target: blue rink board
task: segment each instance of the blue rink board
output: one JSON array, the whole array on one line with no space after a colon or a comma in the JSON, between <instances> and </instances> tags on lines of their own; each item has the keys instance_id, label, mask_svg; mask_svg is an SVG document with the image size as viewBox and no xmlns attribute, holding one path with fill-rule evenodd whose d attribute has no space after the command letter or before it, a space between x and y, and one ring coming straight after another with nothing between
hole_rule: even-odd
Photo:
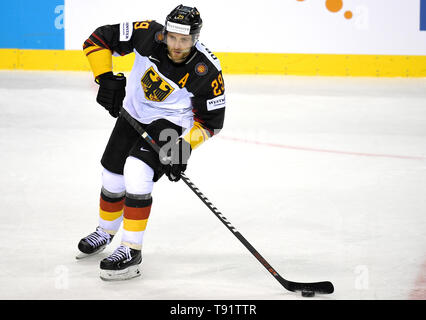
<instances>
[{"instance_id":1,"label":"blue rink board","mask_svg":"<svg viewBox=\"0 0 426 320\"><path fill-rule=\"evenodd\" d=\"M64 0L46 0L40 1L20 0L8 1L7 4L2 3L2 9L0 15L0 48L42 49L64 49Z\"/></svg>"},{"instance_id":2,"label":"blue rink board","mask_svg":"<svg viewBox=\"0 0 426 320\"><path fill-rule=\"evenodd\" d=\"M426 0L421 0L420 3L420 30L422 31L426 31Z\"/></svg>"}]
</instances>

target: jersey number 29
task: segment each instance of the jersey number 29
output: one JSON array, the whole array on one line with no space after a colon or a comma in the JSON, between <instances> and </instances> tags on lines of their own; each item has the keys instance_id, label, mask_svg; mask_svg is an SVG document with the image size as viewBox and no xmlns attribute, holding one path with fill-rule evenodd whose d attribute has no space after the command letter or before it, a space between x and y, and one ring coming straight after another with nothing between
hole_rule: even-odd
<instances>
[{"instance_id":1,"label":"jersey number 29","mask_svg":"<svg viewBox=\"0 0 426 320\"><path fill-rule=\"evenodd\" d=\"M224 91L224 84L223 79L221 74L219 74L217 78L212 81L211 86L213 89L213 93L216 97L217 96L221 95Z\"/></svg>"}]
</instances>

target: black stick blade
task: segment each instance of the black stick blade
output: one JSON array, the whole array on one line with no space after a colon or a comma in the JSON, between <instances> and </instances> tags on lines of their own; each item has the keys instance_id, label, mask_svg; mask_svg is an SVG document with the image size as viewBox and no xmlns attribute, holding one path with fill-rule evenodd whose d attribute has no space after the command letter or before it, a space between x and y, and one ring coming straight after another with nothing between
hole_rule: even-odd
<instances>
[{"instance_id":1,"label":"black stick blade","mask_svg":"<svg viewBox=\"0 0 426 320\"><path fill-rule=\"evenodd\" d=\"M334 292L334 288L333 284L329 281L318 282L310 283L295 282L287 280L279 276L280 277L277 277L278 280L287 290L295 292L308 291L312 291L319 294L330 294Z\"/></svg>"}]
</instances>

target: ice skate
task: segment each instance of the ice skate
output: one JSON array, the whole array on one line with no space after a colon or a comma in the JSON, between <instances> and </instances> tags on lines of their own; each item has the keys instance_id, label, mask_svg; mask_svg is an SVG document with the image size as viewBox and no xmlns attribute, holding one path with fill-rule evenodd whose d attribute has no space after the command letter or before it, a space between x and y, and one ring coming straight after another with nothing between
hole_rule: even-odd
<instances>
[{"instance_id":1,"label":"ice skate","mask_svg":"<svg viewBox=\"0 0 426 320\"><path fill-rule=\"evenodd\" d=\"M101 228L97 227L96 231L92 233L79 241L78 248L81 251L76 255L76 259L83 259L90 256L97 254L103 251L106 247L112 240L114 236L106 232Z\"/></svg>"},{"instance_id":2,"label":"ice skate","mask_svg":"<svg viewBox=\"0 0 426 320\"><path fill-rule=\"evenodd\" d=\"M142 261L141 250L136 250L128 247L124 245L120 245L110 256L104 259L100 263L100 278L106 281L125 280L140 276L139 266Z\"/></svg>"}]
</instances>

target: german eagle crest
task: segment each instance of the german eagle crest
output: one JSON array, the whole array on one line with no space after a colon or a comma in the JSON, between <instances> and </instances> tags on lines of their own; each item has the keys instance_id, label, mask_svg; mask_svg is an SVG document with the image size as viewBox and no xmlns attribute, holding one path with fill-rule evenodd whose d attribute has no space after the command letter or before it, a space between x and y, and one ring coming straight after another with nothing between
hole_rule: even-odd
<instances>
[{"instance_id":1,"label":"german eagle crest","mask_svg":"<svg viewBox=\"0 0 426 320\"><path fill-rule=\"evenodd\" d=\"M144 92L146 99L152 101L161 102L165 100L174 90L174 89L170 84L160 77L160 76L151 66L145 73L142 78L141 82Z\"/></svg>"}]
</instances>

